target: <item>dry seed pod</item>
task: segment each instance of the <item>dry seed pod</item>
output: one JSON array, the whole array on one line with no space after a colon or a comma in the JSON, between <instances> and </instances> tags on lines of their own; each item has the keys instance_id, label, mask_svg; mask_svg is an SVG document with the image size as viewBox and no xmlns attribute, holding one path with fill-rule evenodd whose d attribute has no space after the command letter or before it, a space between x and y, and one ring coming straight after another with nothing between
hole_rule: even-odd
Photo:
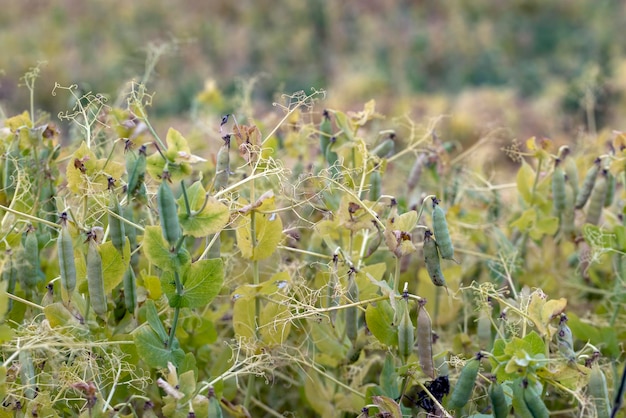
<instances>
[{"instance_id":1,"label":"dry seed pod","mask_svg":"<svg viewBox=\"0 0 626 418\"><path fill-rule=\"evenodd\" d=\"M412 191L417 185L421 177L422 172L428 160L427 154L423 153L418 154L407 179L407 186L409 191Z\"/></svg>"},{"instance_id":2,"label":"dry seed pod","mask_svg":"<svg viewBox=\"0 0 626 418\"><path fill-rule=\"evenodd\" d=\"M432 321L425 307L426 301L425 299L421 299L418 304L417 325L417 348L420 367L425 374L433 380L435 377L435 371L432 350Z\"/></svg>"}]
</instances>

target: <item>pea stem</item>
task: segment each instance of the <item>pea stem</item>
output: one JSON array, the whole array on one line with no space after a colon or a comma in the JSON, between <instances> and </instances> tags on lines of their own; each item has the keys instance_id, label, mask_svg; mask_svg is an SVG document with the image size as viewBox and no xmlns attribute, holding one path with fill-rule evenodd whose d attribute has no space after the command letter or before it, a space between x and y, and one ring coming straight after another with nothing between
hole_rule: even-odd
<instances>
[{"instance_id":1,"label":"pea stem","mask_svg":"<svg viewBox=\"0 0 626 418\"><path fill-rule=\"evenodd\" d=\"M175 338L175 334L179 317L180 311L180 307L176 306L174 309L174 314L170 331L168 342L168 349L172 350L173 343ZM176 291L177 296L183 296L183 287L179 275L178 271L174 271L174 276Z\"/></svg>"}]
</instances>

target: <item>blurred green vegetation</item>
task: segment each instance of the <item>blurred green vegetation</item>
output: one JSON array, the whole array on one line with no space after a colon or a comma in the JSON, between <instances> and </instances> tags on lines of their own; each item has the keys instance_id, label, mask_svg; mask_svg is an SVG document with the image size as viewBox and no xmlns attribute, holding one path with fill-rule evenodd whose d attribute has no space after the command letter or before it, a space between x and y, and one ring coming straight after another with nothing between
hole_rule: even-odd
<instances>
[{"instance_id":1,"label":"blurred green vegetation","mask_svg":"<svg viewBox=\"0 0 626 418\"><path fill-rule=\"evenodd\" d=\"M1 68L0 103L6 115L28 108L29 99L25 89L18 89L16 81L39 61L47 61L35 94L38 106L54 114L64 109L50 95L55 82L65 85L78 83L82 89L114 96L129 79L142 79L148 57L158 51L163 54L157 63L149 88L157 93L153 111L157 117L175 116L189 110L206 80L213 80L227 98L239 88L238 80L259 76L254 91L255 102L269 106L276 94L314 87L328 90L330 103L347 106L374 98L386 108L399 107L401 111L421 109L427 114L448 113L461 116L460 141L473 134L464 131L463 113L456 98L467 89L481 89L477 99L464 104L471 109L465 119L474 119L475 101L495 102L495 109L539 102L525 117L526 125L510 117L499 118L487 109L485 120L525 133L557 136L557 131L589 124L589 115L594 115L593 127L601 127L624 109L618 105L609 113L608 104L623 105L626 82L623 78L625 40L619 35L626 22L626 6L618 0L560 0L545 2L539 0L424 2L381 0L337 2L327 0L241 1L125 1L65 0L57 2L26 1L5 3L0 19ZM553 125L532 121L534 115L545 118L546 109L557 122ZM510 92L506 104L499 101L501 91ZM433 100L433 94L445 101Z\"/></svg>"}]
</instances>

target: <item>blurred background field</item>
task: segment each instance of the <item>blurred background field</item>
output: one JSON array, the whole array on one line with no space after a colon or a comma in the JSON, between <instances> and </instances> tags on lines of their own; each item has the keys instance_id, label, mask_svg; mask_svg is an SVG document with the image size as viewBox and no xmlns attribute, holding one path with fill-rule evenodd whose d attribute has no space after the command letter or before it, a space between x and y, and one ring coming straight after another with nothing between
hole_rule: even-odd
<instances>
[{"instance_id":1,"label":"blurred background field","mask_svg":"<svg viewBox=\"0 0 626 418\"><path fill-rule=\"evenodd\" d=\"M511 0L403 1L389 0L335 1L324 0L166 1L25 0L5 3L0 17L0 105L7 116L29 108L28 90L18 87L20 77L39 61L46 61L36 88L35 106L54 115L63 109L63 101L50 95L55 82L63 85L78 84L82 90L114 97L129 79L141 80L152 55L162 53L147 87L156 93L151 117L162 130L175 118L186 118L189 111L200 105L219 113L231 112L239 103L248 80L256 79L251 96L253 106L268 110L278 94L314 88L328 92L323 106L358 110L368 99L376 99L379 112L396 117L409 112L413 118L447 115L440 127L447 139L466 144L494 129L507 128L507 137L525 139L531 135L548 136L562 143L584 131L623 128L622 115L626 110L626 41L621 34L626 22L626 4L616 0Z\"/></svg>"}]
</instances>

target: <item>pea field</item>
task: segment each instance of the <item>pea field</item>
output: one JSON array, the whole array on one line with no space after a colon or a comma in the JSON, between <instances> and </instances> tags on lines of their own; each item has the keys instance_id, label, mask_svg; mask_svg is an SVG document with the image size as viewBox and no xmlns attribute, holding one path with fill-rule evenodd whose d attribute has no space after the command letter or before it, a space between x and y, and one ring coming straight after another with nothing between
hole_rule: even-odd
<instances>
[{"instance_id":1,"label":"pea field","mask_svg":"<svg viewBox=\"0 0 626 418\"><path fill-rule=\"evenodd\" d=\"M252 75L229 81L226 72L183 86L184 42L151 44L136 78L116 79L103 70L102 83L85 67L89 81L67 80L53 56L48 64L34 60L16 77L12 66L0 80L0 417L626 417L626 130L623 117L626 92L617 51L610 71L603 66L586 66L572 86L537 73L534 85L523 67L485 74L483 66L424 80L439 67L415 67L395 95L391 74L377 85L372 74L360 74L347 86L346 77L331 71L326 79L300 72L297 78L270 67L280 81L274 85L266 77ZM323 0L302 7L289 0L279 13L310 13L319 5L326 14L311 16L311 27L338 36L338 58L353 45L362 52L378 49L362 38L352 39L331 23L349 22L354 10L347 6L334 13ZM483 1L453 6L394 7L387 2L367 2L361 23L366 26L379 7L399 19L403 9L452 20L460 13L467 24L481 20L488 7ZM498 7L491 12L511 22L519 12L539 27L544 22L541 5L518 1L516 12ZM247 16L252 26L261 24L236 6L205 6L220 16ZM581 0L554 27L563 27L591 6ZM137 6L130 6L124 18L137 24L137 36L143 36ZM599 51L605 42L600 25L588 30ZM164 24L170 23L161 2L151 17ZM235 55L227 67L235 72L246 66ZM57 23L65 22L64 9L49 9ZM451 42L442 47L446 54L468 47ZM503 80L515 73L520 85L504 86ZM402 54L394 48L385 59L397 63ZM488 88L473 78L479 73L490 79ZM588 19L601 23L608 16L599 12ZM459 80L458 91L441 91ZM555 67L569 60L556 54ZM332 59L316 65L333 67Z\"/></svg>"}]
</instances>

